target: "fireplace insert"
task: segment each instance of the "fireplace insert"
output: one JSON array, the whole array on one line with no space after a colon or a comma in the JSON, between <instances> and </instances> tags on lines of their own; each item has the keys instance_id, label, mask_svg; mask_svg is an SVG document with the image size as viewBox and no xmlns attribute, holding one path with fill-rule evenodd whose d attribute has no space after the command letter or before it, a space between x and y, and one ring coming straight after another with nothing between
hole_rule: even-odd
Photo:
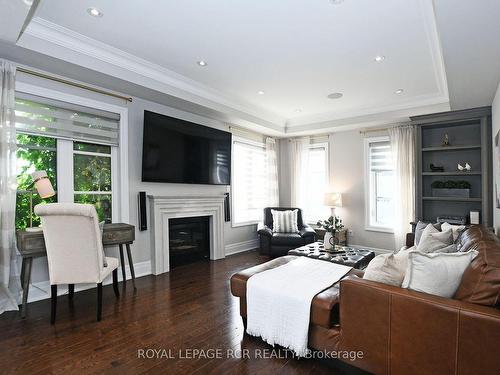
<instances>
[{"instance_id":1,"label":"fireplace insert","mask_svg":"<svg viewBox=\"0 0 500 375\"><path fill-rule=\"evenodd\" d=\"M209 230L209 216L196 217L178 218L169 219L169 252L170 268L174 268L181 265L202 261L208 261L210 257Z\"/></svg>"}]
</instances>

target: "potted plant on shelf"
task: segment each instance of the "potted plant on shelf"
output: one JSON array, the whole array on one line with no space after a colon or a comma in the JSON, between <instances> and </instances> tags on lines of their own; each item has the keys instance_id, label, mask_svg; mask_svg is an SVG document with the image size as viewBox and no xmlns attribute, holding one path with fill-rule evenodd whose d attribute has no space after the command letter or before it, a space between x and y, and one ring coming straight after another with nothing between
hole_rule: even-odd
<instances>
[{"instance_id":1,"label":"potted plant on shelf","mask_svg":"<svg viewBox=\"0 0 500 375\"><path fill-rule=\"evenodd\" d=\"M435 181L431 184L432 192L433 197L452 197L469 198L470 194L471 184L467 181L455 181L450 180L446 181Z\"/></svg>"},{"instance_id":2,"label":"potted plant on shelf","mask_svg":"<svg viewBox=\"0 0 500 375\"><path fill-rule=\"evenodd\" d=\"M343 228L344 226L341 219L337 216L330 216L328 219L323 221L321 220L317 222L318 227L325 229L324 244L325 250L335 250L335 234Z\"/></svg>"}]
</instances>

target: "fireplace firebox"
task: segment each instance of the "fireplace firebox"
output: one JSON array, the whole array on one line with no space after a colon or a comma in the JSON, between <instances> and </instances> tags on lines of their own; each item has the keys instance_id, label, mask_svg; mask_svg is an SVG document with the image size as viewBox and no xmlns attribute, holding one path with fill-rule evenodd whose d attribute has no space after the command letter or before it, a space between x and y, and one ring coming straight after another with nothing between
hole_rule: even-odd
<instances>
[{"instance_id":1,"label":"fireplace firebox","mask_svg":"<svg viewBox=\"0 0 500 375\"><path fill-rule=\"evenodd\" d=\"M196 217L174 218L169 219L169 254L170 268L174 268L186 264L202 261L208 261L210 257L209 228L209 216Z\"/></svg>"}]
</instances>

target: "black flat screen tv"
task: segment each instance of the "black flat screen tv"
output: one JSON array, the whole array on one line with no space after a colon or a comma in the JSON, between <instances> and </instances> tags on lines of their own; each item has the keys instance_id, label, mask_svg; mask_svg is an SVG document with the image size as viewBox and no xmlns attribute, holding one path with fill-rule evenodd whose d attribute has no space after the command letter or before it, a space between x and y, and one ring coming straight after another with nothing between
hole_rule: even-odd
<instances>
[{"instance_id":1,"label":"black flat screen tv","mask_svg":"<svg viewBox=\"0 0 500 375\"><path fill-rule=\"evenodd\" d=\"M157 182L195 184L230 185L231 161L231 133L144 110L143 154L142 161L142 182Z\"/></svg>"}]
</instances>

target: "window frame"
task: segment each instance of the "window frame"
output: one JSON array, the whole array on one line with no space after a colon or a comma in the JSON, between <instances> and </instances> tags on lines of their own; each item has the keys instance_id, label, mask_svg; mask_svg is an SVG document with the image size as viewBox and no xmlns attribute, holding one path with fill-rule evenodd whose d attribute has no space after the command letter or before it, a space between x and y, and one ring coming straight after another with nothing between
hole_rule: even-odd
<instances>
[{"instance_id":1,"label":"window frame","mask_svg":"<svg viewBox=\"0 0 500 375\"><path fill-rule=\"evenodd\" d=\"M236 136L233 133L232 137L231 150L231 182L230 186L231 194L231 209L232 213L231 218L231 227L235 228L259 224L260 222L259 220L255 221L240 222L235 222L235 202L234 185L235 185L233 180L235 175L234 170L235 157L234 148L235 142L246 144L252 146L262 148L266 152L266 145L264 142L260 142L242 137Z\"/></svg>"},{"instance_id":2,"label":"window frame","mask_svg":"<svg viewBox=\"0 0 500 375\"><path fill-rule=\"evenodd\" d=\"M329 142L319 142L315 143L312 143L307 146L308 150L309 151L316 148L324 148L325 152L325 193L327 193L329 188L330 179L329 146ZM306 211L306 223L316 225L318 220L322 220L325 218L310 219ZM324 201L324 197L322 197L321 201ZM328 212L326 215L329 216Z\"/></svg>"},{"instance_id":3,"label":"window frame","mask_svg":"<svg viewBox=\"0 0 500 375\"><path fill-rule=\"evenodd\" d=\"M389 226L375 225L372 224L371 215L371 209L372 193L371 189L372 183L372 177L370 171L370 144L377 142L385 142L390 140L389 135L385 136L368 137L364 138L364 172L365 208L365 230L370 231L386 233L394 233L394 228Z\"/></svg>"},{"instance_id":4,"label":"window frame","mask_svg":"<svg viewBox=\"0 0 500 375\"><path fill-rule=\"evenodd\" d=\"M128 108L80 96L17 81L16 84L16 92L34 95L51 99L119 114L120 115L119 130L119 145L111 147L112 193L113 191L112 208L112 222L130 222L129 193L128 164ZM73 141L69 140L57 139L57 148L56 152L58 173L58 202L73 202L74 192L73 187ZM69 173L72 177L63 182L62 174Z\"/></svg>"}]
</instances>

